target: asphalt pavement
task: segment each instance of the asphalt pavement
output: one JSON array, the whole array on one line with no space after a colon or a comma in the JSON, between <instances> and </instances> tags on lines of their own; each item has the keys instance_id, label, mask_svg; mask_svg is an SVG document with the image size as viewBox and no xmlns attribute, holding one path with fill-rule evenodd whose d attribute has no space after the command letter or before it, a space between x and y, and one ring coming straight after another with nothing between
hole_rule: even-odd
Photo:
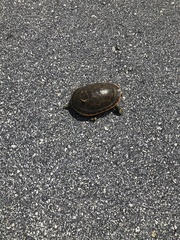
<instances>
[{"instance_id":1,"label":"asphalt pavement","mask_svg":"<svg viewBox=\"0 0 180 240\"><path fill-rule=\"evenodd\" d=\"M180 1L176 0L129 1L125 0L59 0L36 1L32 0L1 0L0 5L0 71L1 91L0 104L1 132L0 173L0 239L5 240L147 240L180 240L180 185L179 112L180 54ZM122 103L123 114L119 116L111 111L102 115L93 123L89 118L62 109L68 102L73 91L79 87L96 82L110 82L120 85L124 95Z\"/></svg>"}]
</instances>

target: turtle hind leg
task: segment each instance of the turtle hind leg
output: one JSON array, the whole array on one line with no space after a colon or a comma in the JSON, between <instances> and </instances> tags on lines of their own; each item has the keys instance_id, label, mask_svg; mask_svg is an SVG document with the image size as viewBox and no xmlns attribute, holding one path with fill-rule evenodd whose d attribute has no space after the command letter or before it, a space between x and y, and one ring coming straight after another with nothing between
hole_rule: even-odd
<instances>
[{"instance_id":1,"label":"turtle hind leg","mask_svg":"<svg viewBox=\"0 0 180 240\"><path fill-rule=\"evenodd\" d=\"M97 121L97 117L92 117L91 116L90 121L93 122Z\"/></svg>"},{"instance_id":2,"label":"turtle hind leg","mask_svg":"<svg viewBox=\"0 0 180 240\"><path fill-rule=\"evenodd\" d=\"M70 108L70 104L69 103L61 108L64 108L62 109L69 110Z\"/></svg>"}]
</instances>

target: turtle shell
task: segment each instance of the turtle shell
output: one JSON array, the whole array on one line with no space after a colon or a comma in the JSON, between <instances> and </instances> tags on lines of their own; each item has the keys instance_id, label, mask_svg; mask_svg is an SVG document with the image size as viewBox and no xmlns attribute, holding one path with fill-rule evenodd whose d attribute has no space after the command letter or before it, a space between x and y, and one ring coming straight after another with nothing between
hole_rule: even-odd
<instances>
[{"instance_id":1,"label":"turtle shell","mask_svg":"<svg viewBox=\"0 0 180 240\"><path fill-rule=\"evenodd\" d=\"M119 87L116 85L112 83L94 83L96 84L92 84L82 87L81 87L74 91L71 98L69 103L69 107L71 107L80 114L86 116L95 116L101 113L109 110L115 107L120 100L121 96L121 92Z\"/></svg>"}]
</instances>

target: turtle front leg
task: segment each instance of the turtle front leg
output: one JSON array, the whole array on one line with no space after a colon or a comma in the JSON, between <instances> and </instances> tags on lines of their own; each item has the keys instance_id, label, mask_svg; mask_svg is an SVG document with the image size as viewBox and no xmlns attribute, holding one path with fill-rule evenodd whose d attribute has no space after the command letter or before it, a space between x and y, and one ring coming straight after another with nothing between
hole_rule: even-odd
<instances>
[{"instance_id":1,"label":"turtle front leg","mask_svg":"<svg viewBox=\"0 0 180 240\"><path fill-rule=\"evenodd\" d=\"M122 115L123 111L121 107L118 105L117 104L114 108L115 112L120 115Z\"/></svg>"}]
</instances>

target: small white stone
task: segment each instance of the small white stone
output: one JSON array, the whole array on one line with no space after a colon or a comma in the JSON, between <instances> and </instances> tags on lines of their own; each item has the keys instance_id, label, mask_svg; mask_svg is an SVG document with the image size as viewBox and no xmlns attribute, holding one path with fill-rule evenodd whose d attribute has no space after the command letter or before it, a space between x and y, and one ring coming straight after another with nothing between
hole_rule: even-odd
<instances>
[{"instance_id":1,"label":"small white stone","mask_svg":"<svg viewBox=\"0 0 180 240\"><path fill-rule=\"evenodd\" d=\"M14 144L10 146L12 147L11 148L15 149L16 148L18 147Z\"/></svg>"},{"instance_id":2,"label":"small white stone","mask_svg":"<svg viewBox=\"0 0 180 240\"><path fill-rule=\"evenodd\" d=\"M136 226L135 232L137 233L141 232L140 231L139 225L137 228Z\"/></svg>"}]
</instances>

